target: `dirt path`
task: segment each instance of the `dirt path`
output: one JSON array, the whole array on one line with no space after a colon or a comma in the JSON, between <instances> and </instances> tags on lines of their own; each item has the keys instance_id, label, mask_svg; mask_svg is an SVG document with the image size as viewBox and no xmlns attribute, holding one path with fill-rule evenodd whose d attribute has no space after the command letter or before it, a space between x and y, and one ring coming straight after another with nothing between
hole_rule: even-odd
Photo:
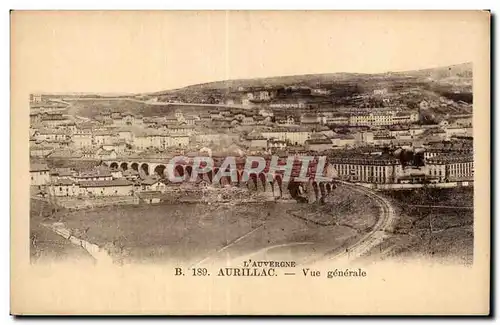
<instances>
[{"instance_id":1,"label":"dirt path","mask_svg":"<svg viewBox=\"0 0 500 325\"><path fill-rule=\"evenodd\" d=\"M333 260L345 262L351 262L356 259L369 252L374 247L382 242L386 236L385 231L393 222L395 218L394 210L390 202L385 198L367 188L349 183L345 182L341 183L352 188L353 190L366 195L372 199L379 205L381 212L377 221L372 230L360 238L360 240L346 248L346 249L332 256L331 255L326 258L329 260Z\"/></svg>"},{"instance_id":2,"label":"dirt path","mask_svg":"<svg viewBox=\"0 0 500 325\"><path fill-rule=\"evenodd\" d=\"M52 224L41 224L42 226L51 230L58 235L62 237L67 240L73 244L81 247L87 251L96 261L98 264L102 264L107 265L113 264L113 260L107 251L87 241L76 237L72 235L70 231L61 223L56 223Z\"/></svg>"}]
</instances>

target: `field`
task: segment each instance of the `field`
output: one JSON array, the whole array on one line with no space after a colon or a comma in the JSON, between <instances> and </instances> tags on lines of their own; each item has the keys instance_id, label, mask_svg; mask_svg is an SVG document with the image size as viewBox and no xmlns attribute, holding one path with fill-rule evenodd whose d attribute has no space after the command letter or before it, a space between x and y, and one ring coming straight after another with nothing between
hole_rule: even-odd
<instances>
[{"instance_id":1,"label":"field","mask_svg":"<svg viewBox=\"0 0 500 325\"><path fill-rule=\"evenodd\" d=\"M466 264L471 264L473 260L473 241L474 215L472 209L459 209L455 207L473 206L473 188L456 188L454 189L432 189L413 191L394 191L391 196L400 213L400 218L394 229L394 233L379 247L375 251L383 252L389 258L403 259L410 258L431 258L439 261ZM411 205L447 206L452 208L421 207L412 207Z\"/></svg>"},{"instance_id":2,"label":"field","mask_svg":"<svg viewBox=\"0 0 500 325\"><path fill-rule=\"evenodd\" d=\"M32 200L31 204L30 225L30 257L32 262L39 263L56 262L66 260L78 261L88 263L93 263L94 261L92 257L82 248L71 243L47 228L43 227L41 223L53 221L47 218L50 213L50 209L47 204L37 201Z\"/></svg>"},{"instance_id":3,"label":"field","mask_svg":"<svg viewBox=\"0 0 500 325\"><path fill-rule=\"evenodd\" d=\"M366 229L375 223L379 211L377 206L374 202L366 200L366 197L362 196L346 187L342 187L333 191L332 195L326 198L324 205L307 205L290 212L291 214L309 221L322 225L339 225L349 227L358 230Z\"/></svg>"},{"instance_id":4,"label":"field","mask_svg":"<svg viewBox=\"0 0 500 325\"><path fill-rule=\"evenodd\" d=\"M293 203L220 204L167 204L111 207L67 213L61 220L66 226L82 234L83 238L102 247L112 245L119 248L120 254L127 261L150 263L166 261L181 261L185 263L194 263L209 257L215 260L222 258L235 258L264 250L271 250L278 255L291 250L298 254L299 249L305 257L314 254L320 255L343 247L365 233L375 222L376 209L355 208L347 219L335 212L336 203L332 201L323 206ZM302 213L319 211L320 208L325 216L337 220L333 223L320 224L294 216L297 212ZM299 248L303 243L305 248Z\"/></svg>"}]
</instances>

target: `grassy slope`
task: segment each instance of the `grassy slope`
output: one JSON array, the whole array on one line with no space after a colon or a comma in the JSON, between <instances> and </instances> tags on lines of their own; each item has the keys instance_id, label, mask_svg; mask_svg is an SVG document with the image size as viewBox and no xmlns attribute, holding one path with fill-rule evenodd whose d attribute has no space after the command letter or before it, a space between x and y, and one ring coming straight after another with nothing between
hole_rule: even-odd
<instances>
[{"instance_id":1,"label":"grassy slope","mask_svg":"<svg viewBox=\"0 0 500 325\"><path fill-rule=\"evenodd\" d=\"M400 258L415 257L413 258L425 257L436 258L442 261L449 260L460 263L471 264L473 257L473 224L474 216L472 210L463 210L423 208L415 208L408 205L426 205L473 206L473 188L460 188L458 189L441 189L410 191L401 191L393 192L391 196L400 213L400 217L395 227L394 233L377 249L387 252L391 257Z\"/></svg>"}]
</instances>

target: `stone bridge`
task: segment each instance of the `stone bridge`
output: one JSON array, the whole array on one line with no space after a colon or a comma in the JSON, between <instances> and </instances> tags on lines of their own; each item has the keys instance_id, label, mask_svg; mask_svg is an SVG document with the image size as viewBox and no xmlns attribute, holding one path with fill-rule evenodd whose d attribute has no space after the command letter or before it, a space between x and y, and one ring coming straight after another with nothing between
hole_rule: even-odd
<instances>
[{"instance_id":1,"label":"stone bridge","mask_svg":"<svg viewBox=\"0 0 500 325\"><path fill-rule=\"evenodd\" d=\"M244 169L245 164L244 160L236 160L236 171L234 179L228 176L222 176L217 184L213 184L214 177L219 171L220 164L223 159L214 158L214 168L207 172L198 174L194 181L201 182L205 182L217 186L227 186L227 185L247 187L249 190L261 192L266 196L282 200L289 200L293 199L297 201L313 203L314 202L323 202L326 197L335 187L336 172L331 165L327 164L324 169L324 176L327 176L332 180L328 181L317 181L315 178L316 166L312 161L309 167L307 174L308 181L296 181L300 171L300 164L293 167L291 179L287 182L283 181L283 172L279 171L272 174L268 173L269 167L269 160L267 160L266 168L260 174L252 173L248 174ZM155 174L162 178L168 178L167 160L161 161L150 159L150 160L129 159L125 160L113 160L103 161L103 164L112 168L124 170L132 169L138 171L142 176ZM174 169L174 176L184 178L185 182L193 181L193 161L189 159L185 161L177 162Z\"/></svg>"}]
</instances>

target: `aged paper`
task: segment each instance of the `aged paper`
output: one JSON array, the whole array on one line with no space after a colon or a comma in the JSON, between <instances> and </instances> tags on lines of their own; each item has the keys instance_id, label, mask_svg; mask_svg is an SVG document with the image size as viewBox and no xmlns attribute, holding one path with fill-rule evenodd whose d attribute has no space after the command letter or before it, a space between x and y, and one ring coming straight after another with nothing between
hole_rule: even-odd
<instances>
[{"instance_id":1,"label":"aged paper","mask_svg":"<svg viewBox=\"0 0 500 325\"><path fill-rule=\"evenodd\" d=\"M490 12L484 11L94 11L12 11L11 16L11 164L11 313L17 315L117 314L204 315L485 315L489 313L490 258Z\"/></svg>"}]
</instances>

